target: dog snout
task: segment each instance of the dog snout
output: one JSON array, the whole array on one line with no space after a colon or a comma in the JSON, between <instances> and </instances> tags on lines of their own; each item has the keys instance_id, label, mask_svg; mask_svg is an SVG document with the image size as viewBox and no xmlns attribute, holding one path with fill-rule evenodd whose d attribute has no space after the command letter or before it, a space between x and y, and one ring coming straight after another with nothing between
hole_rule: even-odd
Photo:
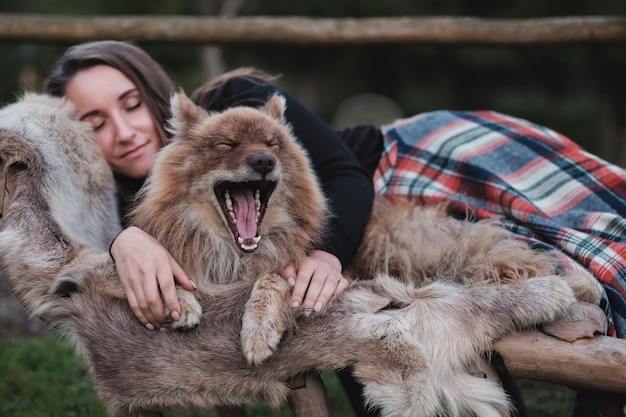
<instances>
[{"instance_id":1,"label":"dog snout","mask_svg":"<svg viewBox=\"0 0 626 417\"><path fill-rule=\"evenodd\" d=\"M271 172L275 168L276 164L276 160L274 156L270 154L266 153L256 153L249 156L248 161L249 166L259 173L264 176Z\"/></svg>"}]
</instances>

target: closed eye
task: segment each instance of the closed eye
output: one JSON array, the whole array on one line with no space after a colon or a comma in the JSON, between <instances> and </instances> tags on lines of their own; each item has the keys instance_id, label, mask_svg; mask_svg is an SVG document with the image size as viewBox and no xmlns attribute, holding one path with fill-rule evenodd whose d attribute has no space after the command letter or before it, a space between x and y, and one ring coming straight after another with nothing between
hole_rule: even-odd
<instances>
[{"instance_id":1,"label":"closed eye","mask_svg":"<svg viewBox=\"0 0 626 417\"><path fill-rule=\"evenodd\" d=\"M136 103L134 100L126 106L126 111L130 111L129 112L136 110L140 108L142 104L142 102L141 100L137 100Z\"/></svg>"},{"instance_id":2,"label":"closed eye","mask_svg":"<svg viewBox=\"0 0 626 417\"><path fill-rule=\"evenodd\" d=\"M105 126L106 122L106 118L104 117L90 117L86 119L92 126L95 133L96 132L100 130Z\"/></svg>"},{"instance_id":3,"label":"closed eye","mask_svg":"<svg viewBox=\"0 0 626 417\"><path fill-rule=\"evenodd\" d=\"M217 149L225 151L227 150L231 150L237 148L239 144L236 142L219 142L215 145Z\"/></svg>"},{"instance_id":4,"label":"closed eye","mask_svg":"<svg viewBox=\"0 0 626 417\"><path fill-rule=\"evenodd\" d=\"M124 110L130 112L136 110L141 107L142 101L138 91L134 90L127 95L123 96L124 103L123 104Z\"/></svg>"}]
</instances>

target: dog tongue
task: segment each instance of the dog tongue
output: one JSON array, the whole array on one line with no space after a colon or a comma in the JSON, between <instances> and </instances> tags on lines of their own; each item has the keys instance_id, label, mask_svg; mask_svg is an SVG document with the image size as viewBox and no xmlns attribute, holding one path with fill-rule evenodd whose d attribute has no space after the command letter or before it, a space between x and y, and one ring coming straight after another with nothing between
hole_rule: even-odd
<instances>
[{"instance_id":1,"label":"dog tongue","mask_svg":"<svg viewBox=\"0 0 626 417\"><path fill-rule=\"evenodd\" d=\"M248 188L239 188L231 191L231 198L233 201L233 207L237 221L236 225L239 235L245 240L253 239L257 233L255 200L251 190Z\"/></svg>"}]
</instances>

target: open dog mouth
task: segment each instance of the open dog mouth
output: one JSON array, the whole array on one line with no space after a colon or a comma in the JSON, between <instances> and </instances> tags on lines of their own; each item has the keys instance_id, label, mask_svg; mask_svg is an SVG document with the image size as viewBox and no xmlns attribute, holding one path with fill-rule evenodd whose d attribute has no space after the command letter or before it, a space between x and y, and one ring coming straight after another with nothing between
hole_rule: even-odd
<instances>
[{"instance_id":1,"label":"open dog mouth","mask_svg":"<svg viewBox=\"0 0 626 417\"><path fill-rule=\"evenodd\" d=\"M260 239L259 230L266 211L269 199L276 186L276 182L264 180L238 183L224 182L217 184L214 189L221 208L229 228L233 234L235 242L239 249L245 252L253 252L257 249Z\"/></svg>"}]
</instances>

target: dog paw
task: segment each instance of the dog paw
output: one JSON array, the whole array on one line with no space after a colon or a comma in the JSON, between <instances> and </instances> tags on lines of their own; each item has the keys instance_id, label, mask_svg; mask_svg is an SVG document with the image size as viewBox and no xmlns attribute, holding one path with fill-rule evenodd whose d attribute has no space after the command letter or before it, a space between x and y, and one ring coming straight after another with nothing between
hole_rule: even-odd
<instances>
[{"instance_id":1,"label":"dog paw","mask_svg":"<svg viewBox=\"0 0 626 417\"><path fill-rule=\"evenodd\" d=\"M275 323L261 322L254 323L251 319L243 324L241 336L243 353L249 365L258 365L270 357L277 347L282 336L282 331L277 331Z\"/></svg>"},{"instance_id":2,"label":"dog paw","mask_svg":"<svg viewBox=\"0 0 626 417\"><path fill-rule=\"evenodd\" d=\"M267 274L256 281L249 299L245 307L242 323L241 335L242 349L247 362L252 365L260 364L269 357L277 347L288 325L290 308L288 304L290 289L286 281L279 274Z\"/></svg>"},{"instance_id":3,"label":"dog paw","mask_svg":"<svg viewBox=\"0 0 626 417\"><path fill-rule=\"evenodd\" d=\"M169 311L166 312L171 321L169 326L173 329L178 329L182 330L194 328L199 324L202 313L202 308L195 296L190 292L181 289L177 289L180 308L181 306L180 317L178 320L172 320Z\"/></svg>"},{"instance_id":4,"label":"dog paw","mask_svg":"<svg viewBox=\"0 0 626 417\"><path fill-rule=\"evenodd\" d=\"M574 292L577 300L583 302L599 305L602 297L603 289L599 282L589 273L585 271L569 271L561 276L568 284Z\"/></svg>"}]
</instances>

